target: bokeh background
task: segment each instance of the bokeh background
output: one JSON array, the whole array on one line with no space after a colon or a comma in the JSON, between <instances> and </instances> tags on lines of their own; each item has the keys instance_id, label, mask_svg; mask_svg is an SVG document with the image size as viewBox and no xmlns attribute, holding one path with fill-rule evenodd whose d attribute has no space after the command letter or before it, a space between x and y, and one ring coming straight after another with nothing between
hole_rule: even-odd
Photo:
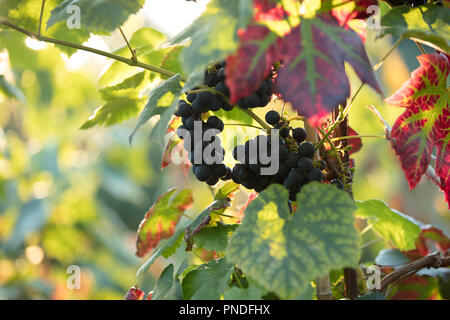
<instances>
[{"instance_id":1,"label":"bokeh background","mask_svg":"<svg viewBox=\"0 0 450 320\"><path fill-rule=\"evenodd\" d=\"M102 103L97 80L113 61L87 52L77 52L69 58L56 47L30 39L14 31L2 29L0 33L0 74L19 89L18 99L12 99L0 91L0 299L122 299L128 288L136 284L149 291L168 261L160 258L147 275L137 279L135 274L142 261L134 255L137 228L146 211L158 196L171 187L192 188L195 202L190 214L194 215L210 203L213 197L205 184L197 182L190 173L186 179L178 166L171 165L161 172L162 143L148 139L153 121L138 133L132 146L128 142L128 137L136 122L136 118L108 127L96 127L86 130L78 129ZM355 199L364 200L375 198L384 200L393 208L427 223L434 224L450 236L450 215L442 193L425 177L415 190L410 190L389 142L382 138L365 138L361 152L354 155L356 166L354 189ZM148 0L143 10L129 19L122 29L128 36L143 26L153 27L171 37L191 23L205 8L207 1L188 2L183 0ZM403 110L387 105L373 90L365 87L355 101L350 114L350 124L360 134L384 134L383 127L366 105L374 105L391 126ZM412 41L405 40L389 57L377 73L386 97L396 91L418 65L415 57L421 53ZM377 30L371 30L367 36L367 50L374 65L389 50L396 39L377 39ZM117 31L110 36L92 36L86 44L100 49L111 51L124 46L123 40ZM70 290L67 286L69 265L81 266L81 290ZM382 240L364 248L362 261L373 261L378 251L388 246ZM239 210L249 193L242 190L236 195L233 210ZM353 91L361 84L350 67L349 73ZM376 239L372 231L363 235L363 244ZM258 112L262 115L270 108L279 109L281 104L275 103ZM172 260L181 261L187 255L181 250Z\"/></svg>"}]
</instances>

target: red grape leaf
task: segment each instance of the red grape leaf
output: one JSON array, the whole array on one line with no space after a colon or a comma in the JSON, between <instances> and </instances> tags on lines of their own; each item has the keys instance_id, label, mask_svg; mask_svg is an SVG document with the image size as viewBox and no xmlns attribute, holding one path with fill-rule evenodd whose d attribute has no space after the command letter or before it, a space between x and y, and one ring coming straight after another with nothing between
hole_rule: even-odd
<instances>
[{"instance_id":1,"label":"red grape leaf","mask_svg":"<svg viewBox=\"0 0 450 320\"><path fill-rule=\"evenodd\" d=\"M125 296L124 300L143 300L145 293L144 291L140 290L137 286L133 286L133 287L129 289Z\"/></svg>"},{"instance_id":2,"label":"red grape leaf","mask_svg":"<svg viewBox=\"0 0 450 320\"><path fill-rule=\"evenodd\" d=\"M365 19L371 16L374 12L368 10L369 6L378 5L378 0L358 0L350 1L346 0L342 0L338 2L333 2L334 5L338 7L332 10L332 14L337 18L341 25L347 25L350 20L355 19ZM350 5L338 5L341 3L347 3Z\"/></svg>"},{"instance_id":3,"label":"red grape leaf","mask_svg":"<svg viewBox=\"0 0 450 320\"><path fill-rule=\"evenodd\" d=\"M279 36L264 26L252 24L242 33L239 47L237 53L227 57L226 83L231 93L231 101L234 102L258 89L261 83L269 74L272 64L278 61L283 61L283 66L279 69L276 81L276 93L280 94L286 102L290 102L298 113L306 117L315 125L323 117L348 98L350 93L350 85L345 72L344 61L349 62L363 82L368 84L381 93L380 89L374 75L362 41L353 30L341 27L336 19L329 14L320 14L311 19L304 18L298 26L294 28L285 36Z\"/></svg>"},{"instance_id":4,"label":"red grape leaf","mask_svg":"<svg viewBox=\"0 0 450 320\"><path fill-rule=\"evenodd\" d=\"M240 33L240 45L236 53L228 57L226 61L227 65L225 69L226 77L226 84L230 90L231 96L231 101L234 103L241 98L247 96L258 89L261 84L268 76L274 63L280 59L281 55L280 49L281 45L281 38L265 26L261 25L251 24L244 32Z\"/></svg>"},{"instance_id":5,"label":"red grape leaf","mask_svg":"<svg viewBox=\"0 0 450 320\"><path fill-rule=\"evenodd\" d=\"M254 20L259 21L263 21L280 20L284 19L287 15L287 13L284 9L280 1L274 0L254 0Z\"/></svg>"},{"instance_id":6,"label":"red grape leaf","mask_svg":"<svg viewBox=\"0 0 450 320\"><path fill-rule=\"evenodd\" d=\"M144 218L140 224L138 230L138 237L136 245L137 249L136 255L140 257L144 256L147 252L153 248L155 248L162 239L168 238L174 233L175 227L184 211L191 207L193 200L191 190L187 189L180 191L175 195L176 189L171 189L158 198L158 199L146 213Z\"/></svg>"},{"instance_id":7,"label":"red grape leaf","mask_svg":"<svg viewBox=\"0 0 450 320\"><path fill-rule=\"evenodd\" d=\"M388 299L393 300L434 300L437 298L438 292L437 280L430 277L425 277L417 275L413 275L403 280L394 288L392 296Z\"/></svg>"},{"instance_id":8,"label":"red grape leaf","mask_svg":"<svg viewBox=\"0 0 450 320\"><path fill-rule=\"evenodd\" d=\"M448 90L445 85L450 69L450 62L445 55L437 53L420 55L418 59L421 66L412 72L411 76L394 95L385 100L389 104L405 108L407 109L396 121L391 132L392 146L400 160L403 169L411 189L416 186L429 166L433 149L437 147L436 172L441 182L441 188L445 193L446 199L450 206L450 188L450 110L448 100Z\"/></svg>"},{"instance_id":9,"label":"red grape leaf","mask_svg":"<svg viewBox=\"0 0 450 320\"><path fill-rule=\"evenodd\" d=\"M360 138L352 138L348 140L349 145L353 148L349 151L349 155L353 154L359 151L362 147L362 139ZM348 127L348 135L351 136L358 135L358 134L355 130L350 127Z\"/></svg>"},{"instance_id":10,"label":"red grape leaf","mask_svg":"<svg viewBox=\"0 0 450 320\"><path fill-rule=\"evenodd\" d=\"M285 101L290 102L300 115L307 117L316 126L317 122L350 96L350 85L345 72L344 61L350 63L362 81L368 84L381 93L363 44L361 40L353 30L341 27L336 19L330 15L323 14L312 19L303 19L300 25L283 38L284 50L282 58L284 65L279 72L276 86Z\"/></svg>"},{"instance_id":11,"label":"red grape leaf","mask_svg":"<svg viewBox=\"0 0 450 320\"><path fill-rule=\"evenodd\" d=\"M422 226L422 230L415 244L416 248L415 250L403 251L406 256L412 260L416 260L436 251L436 247L445 255L448 250L450 250L450 240L443 232L443 231L435 227L428 225Z\"/></svg>"}]
</instances>

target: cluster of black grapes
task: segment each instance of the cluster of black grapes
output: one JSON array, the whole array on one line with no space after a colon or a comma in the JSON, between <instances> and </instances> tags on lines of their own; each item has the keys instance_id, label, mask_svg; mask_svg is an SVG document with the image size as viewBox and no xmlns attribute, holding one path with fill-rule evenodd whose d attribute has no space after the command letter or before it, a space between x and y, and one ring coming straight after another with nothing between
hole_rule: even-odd
<instances>
[{"instance_id":1,"label":"cluster of black grapes","mask_svg":"<svg viewBox=\"0 0 450 320\"><path fill-rule=\"evenodd\" d=\"M304 185L312 181L322 182L324 176L322 172L326 167L324 160L313 161L315 150L314 144L305 141L308 133L302 128L291 128L288 122L283 121L279 113L275 111L269 111L265 117L266 122L273 127L268 135L258 135L255 139L248 140L245 144L236 146L233 151L233 157L238 162L232 169L227 167L222 163L226 152L220 145L220 139L217 135L224 130L224 124L221 119L213 115L205 119L205 113L221 110L230 111L234 108L228 101L230 93L225 83L225 61L211 66L205 71L204 84L220 93L216 93L198 88L187 94L186 100L180 100L175 115L181 117L183 123L177 130L177 135L184 140L184 147L187 151L193 167L193 172L197 179L210 185L215 185L220 179L225 180L233 179L233 181L257 192L261 192L273 183L282 184L289 190L289 200L295 201L296 195ZM269 102L273 93L272 73L255 92L237 102L238 106L243 109L266 106ZM343 183L339 180L330 182L339 188L343 188ZM277 168L276 172L267 170Z\"/></svg>"},{"instance_id":2,"label":"cluster of black grapes","mask_svg":"<svg viewBox=\"0 0 450 320\"><path fill-rule=\"evenodd\" d=\"M225 72L226 64L223 62L211 66L205 73L204 84L214 89L222 94L217 94L207 90L203 91L199 88L186 95L186 100L180 100L175 115L181 117L182 121L182 125L177 129L177 135L184 140L184 147L188 153L190 160L193 165L193 170L194 174L199 181L206 182L210 185L215 185L220 179L225 180L231 179L232 171L222 163L226 151L221 147L214 149L212 145L214 142L216 147L220 145L220 138L216 135L225 129L223 121L216 116L210 116L203 122L204 114L210 111L214 112L219 110L230 111L233 109L233 105L229 104L224 97L230 98L230 93L228 88L225 83ZM238 105L243 108L263 107L268 104L273 93L273 87L272 74L268 79L264 81L258 90L247 97L243 98L238 101ZM205 140L205 133L207 129L215 131L215 134ZM201 134L195 135L195 128L200 129ZM210 159L215 161L209 161L203 157L206 153ZM210 155L207 148L213 149Z\"/></svg>"},{"instance_id":3,"label":"cluster of black grapes","mask_svg":"<svg viewBox=\"0 0 450 320\"><path fill-rule=\"evenodd\" d=\"M323 171L327 164L321 160L314 163L313 159L315 151L314 145L309 142L304 142L307 136L306 131L302 128L291 129L286 123L282 122L279 114L275 111L269 111L265 117L266 122L278 130L276 139L279 139L278 150L271 150L271 142L273 138L271 135L267 136L259 135L255 139L247 141L244 145L239 145L234 148L233 153L233 157L240 162L233 167L232 179L237 183L241 184L245 187L260 192L273 183L283 184L289 191L289 200L295 201L297 193L301 191L302 186L312 181L322 181L323 177L322 169ZM263 164L260 151L261 146L265 146L269 152L267 155L273 161L277 161L278 172L269 175L262 174L262 169L274 164L273 163ZM277 153L277 156L271 157L270 151Z\"/></svg>"}]
</instances>

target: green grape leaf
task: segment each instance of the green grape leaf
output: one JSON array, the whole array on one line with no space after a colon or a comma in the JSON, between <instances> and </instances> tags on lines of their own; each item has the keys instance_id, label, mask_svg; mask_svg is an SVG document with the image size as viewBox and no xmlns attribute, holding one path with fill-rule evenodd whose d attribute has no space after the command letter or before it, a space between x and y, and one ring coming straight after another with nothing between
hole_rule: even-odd
<instances>
[{"instance_id":1,"label":"green grape leaf","mask_svg":"<svg viewBox=\"0 0 450 320\"><path fill-rule=\"evenodd\" d=\"M401 250L410 250L415 248L415 243L421 231L420 226L410 218L403 214L391 208L384 201L372 199L362 202L357 200L358 209L354 215L360 218L368 219L368 223L373 225L374 231L380 236L393 244L397 248Z\"/></svg>"},{"instance_id":2,"label":"green grape leaf","mask_svg":"<svg viewBox=\"0 0 450 320\"><path fill-rule=\"evenodd\" d=\"M154 205L148 210L138 228L137 251L137 256L142 257L150 250L156 247L161 239L168 238L174 235L175 227L184 211L190 207L193 204L192 191L188 189L183 190L175 194L177 190L175 189L171 189L158 198Z\"/></svg>"},{"instance_id":3,"label":"green grape leaf","mask_svg":"<svg viewBox=\"0 0 450 320\"><path fill-rule=\"evenodd\" d=\"M182 284L184 299L193 300L218 300L225 291L231 279L231 275L234 269L234 265L226 261L224 257L218 260L213 260L196 268L188 273L183 279Z\"/></svg>"},{"instance_id":4,"label":"green grape leaf","mask_svg":"<svg viewBox=\"0 0 450 320\"><path fill-rule=\"evenodd\" d=\"M139 93L145 84L144 79L147 72L143 71L134 75L120 83L113 86L104 88L99 91L106 103L97 109L94 113L79 129L89 129L96 125L102 125L109 126L124 121L137 114L142 108L144 104L144 99L139 97Z\"/></svg>"},{"instance_id":5,"label":"green grape leaf","mask_svg":"<svg viewBox=\"0 0 450 320\"><path fill-rule=\"evenodd\" d=\"M177 46L173 46L168 48L163 48L166 50L165 55L161 63L161 67L167 70L170 70L171 72L178 73L184 76L185 75L183 71L180 59L181 54L185 48L184 46L178 45Z\"/></svg>"},{"instance_id":6,"label":"green grape leaf","mask_svg":"<svg viewBox=\"0 0 450 320\"><path fill-rule=\"evenodd\" d=\"M215 200L230 198L233 194L233 193L239 189L239 185L232 181L225 183L217 192L215 196Z\"/></svg>"},{"instance_id":7,"label":"green grape leaf","mask_svg":"<svg viewBox=\"0 0 450 320\"><path fill-rule=\"evenodd\" d=\"M157 49L166 41L166 37L160 32L152 28L147 27L143 27L133 33L133 34L129 40L130 46L135 50L135 54L141 62L148 63L155 66L160 66L167 52L171 48ZM133 68L119 61L114 61L108 69L104 72L99 81L101 87L107 86L122 82L125 79L139 72L139 68ZM124 46L114 51L114 54L126 57L131 55L127 46Z\"/></svg>"},{"instance_id":8,"label":"green grape leaf","mask_svg":"<svg viewBox=\"0 0 450 320\"><path fill-rule=\"evenodd\" d=\"M352 201L345 192L329 185L312 182L302 188L301 192L297 195L298 209L292 216L289 212L288 200L288 192L283 186L273 185L263 192L248 205L241 225L235 232L231 238L227 249L227 261L237 263L244 273L255 279L268 290L272 291L282 298L291 299L298 297L309 289L311 280L329 273L331 269L355 266L359 259L359 237L354 225L353 213L356 209Z\"/></svg>"},{"instance_id":9,"label":"green grape leaf","mask_svg":"<svg viewBox=\"0 0 450 320\"><path fill-rule=\"evenodd\" d=\"M410 259L409 259L400 251L396 249L384 249L379 252L377 257L375 259L375 264L381 266L383 266L398 267L410 262Z\"/></svg>"},{"instance_id":10,"label":"green grape leaf","mask_svg":"<svg viewBox=\"0 0 450 320\"><path fill-rule=\"evenodd\" d=\"M126 96L108 102L95 110L94 114L79 128L82 129L88 129L93 127L97 125L109 126L123 121L128 119L137 114L144 104L144 100L137 98L130 98Z\"/></svg>"},{"instance_id":11,"label":"green grape leaf","mask_svg":"<svg viewBox=\"0 0 450 320\"><path fill-rule=\"evenodd\" d=\"M381 19L381 25L383 28L380 33L380 37L390 34L397 37L404 36L416 40L440 50L450 53L450 9L432 4L425 4L425 5L412 8L405 6L398 6L388 11Z\"/></svg>"},{"instance_id":12,"label":"green grape leaf","mask_svg":"<svg viewBox=\"0 0 450 320\"><path fill-rule=\"evenodd\" d=\"M251 278L246 277L248 284L247 288L234 287L227 289L224 293L224 300L261 300L263 295L266 293L266 290Z\"/></svg>"},{"instance_id":13,"label":"green grape leaf","mask_svg":"<svg viewBox=\"0 0 450 320\"><path fill-rule=\"evenodd\" d=\"M116 0L98 0L94 1L88 0L65 0L57 6L51 11L51 15L47 22L47 28L49 28L55 24L62 21L66 21L71 15L69 12L71 7L75 6L79 8L80 18L80 29L84 30L88 30L91 32L104 34L112 31L121 26L128 18L132 14L136 13L143 5L146 0L130 0L126 1Z\"/></svg>"},{"instance_id":14,"label":"green grape leaf","mask_svg":"<svg viewBox=\"0 0 450 320\"><path fill-rule=\"evenodd\" d=\"M211 251L224 252L228 244L229 234L237 229L237 224L230 225L219 222L218 221L216 226L208 227L204 228L198 233L193 237L193 242L199 247Z\"/></svg>"},{"instance_id":15,"label":"green grape leaf","mask_svg":"<svg viewBox=\"0 0 450 320\"><path fill-rule=\"evenodd\" d=\"M237 47L236 42L236 34L237 28L245 26L249 20L248 10L240 5L242 1L238 0L212 0L207 6L206 11L187 28L174 38L170 43L180 43L191 37L191 44L181 53L180 58L184 69L188 75L199 67L206 68L210 63L219 61L225 58L226 55L235 51Z\"/></svg>"},{"instance_id":16,"label":"green grape leaf","mask_svg":"<svg viewBox=\"0 0 450 320\"><path fill-rule=\"evenodd\" d=\"M134 135L140 127L144 124L151 118L156 115L160 115L160 119L153 130L159 132L158 136L162 142L162 137L165 132L170 121L177 106L179 96L180 97L182 88L180 84L181 76L177 74L162 83L154 89L152 91L146 104L144 109L139 116L137 124L129 138L131 144Z\"/></svg>"},{"instance_id":17,"label":"green grape leaf","mask_svg":"<svg viewBox=\"0 0 450 320\"><path fill-rule=\"evenodd\" d=\"M182 300L183 298L182 290L180 282L177 276L178 275L174 275L174 266L172 263L163 270L163 271L154 288L151 300Z\"/></svg>"},{"instance_id":18,"label":"green grape leaf","mask_svg":"<svg viewBox=\"0 0 450 320\"><path fill-rule=\"evenodd\" d=\"M3 92L7 97L16 99L21 102L24 103L26 102L26 99L24 95L20 89L6 81L5 77L2 75L0 75L0 92Z\"/></svg>"}]
</instances>

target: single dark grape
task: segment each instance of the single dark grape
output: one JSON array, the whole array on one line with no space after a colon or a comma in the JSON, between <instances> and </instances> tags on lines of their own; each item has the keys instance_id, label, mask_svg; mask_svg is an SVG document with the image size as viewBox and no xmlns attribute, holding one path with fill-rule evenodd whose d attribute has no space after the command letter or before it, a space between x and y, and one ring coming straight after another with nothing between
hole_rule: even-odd
<instances>
[{"instance_id":1,"label":"single dark grape","mask_svg":"<svg viewBox=\"0 0 450 320\"><path fill-rule=\"evenodd\" d=\"M231 111L233 108L233 106L225 102L224 104L223 102L222 109L225 111Z\"/></svg>"},{"instance_id":2,"label":"single dark grape","mask_svg":"<svg viewBox=\"0 0 450 320\"><path fill-rule=\"evenodd\" d=\"M277 124L280 120L280 115L277 111L273 110L268 112L267 112L265 116L265 119L267 123L273 126Z\"/></svg>"},{"instance_id":3,"label":"single dark grape","mask_svg":"<svg viewBox=\"0 0 450 320\"><path fill-rule=\"evenodd\" d=\"M216 111L220 110L220 109L223 105L221 98L220 98L216 95L214 95L211 102L208 106L208 109L212 111Z\"/></svg>"},{"instance_id":4,"label":"single dark grape","mask_svg":"<svg viewBox=\"0 0 450 320\"><path fill-rule=\"evenodd\" d=\"M300 155L302 158L305 157L313 158L315 152L315 148L313 143L309 142L303 142L299 147L298 151Z\"/></svg>"},{"instance_id":5,"label":"single dark grape","mask_svg":"<svg viewBox=\"0 0 450 320\"><path fill-rule=\"evenodd\" d=\"M302 128L296 128L292 130L292 135L294 139L301 143L302 142L305 140L307 135L305 130Z\"/></svg>"},{"instance_id":6,"label":"single dark grape","mask_svg":"<svg viewBox=\"0 0 450 320\"><path fill-rule=\"evenodd\" d=\"M183 101L178 105L178 109L177 110L178 116L183 117L188 117L192 115L192 110L191 106L187 103Z\"/></svg>"},{"instance_id":7,"label":"single dark grape","mask_svg":"<svg viewBox=\"0 0 450 320\"><path fill-rule=\"evenodd\" d=\"M286 162L287 166L291 168L296 168L300 159L300 155L296 152L290 152L287 157Z\"/></svg>"},{"instance_id":8,"label":"single dark grape","mask_svg":"<svg viewBox=\"0 0 450 320\"><path fill-rule=\"evenodd\" d=\"M216 184L217 184L217 183L219 180L219 178L213 175L214 176L212 176L206 181L208 185L212 186Z\"/></svg>"},{"instance_id":9,"label":"single dark grape","mask_svg":"<svg viewBox=\"0 0 450 320\"><path fill-rule=\"evenodd\" d=\"M288 176L288 178L292 184L299 185L303 184L305 181L303 172L297 168L291 170Z\"/></svg>"},{"instance_id":10,"label":"single dark grape","mask_svg":"<svg viewBox=\"0 0 450 320\"><path fill-rule=\"evenodd\" d=\"M195 100L196 96L196 95L195 91L194 93L188 93L186 97L189 102L191 103Z\"/></svg>"},{"instance_id":11,"label":"single dark grape","mask_svg":"<svg viewBox=\"0 0 450 320\"><path fill-rule=\"evenodd\" d=\"M289 152L288 148L286 146L282 145L280 145L279 148L279 160L282 161L286 159L287 159Z\"/></svg>"},{"instance_id":12,"label":"single dark grape","mask_svg":"<svg viewBox=\"0 0 450 320\"><path fill-rule=\"evenodd\" d=\"M284 138L287 138L289 135L290 131L288 127L282 127L279 131L280 136Z\"/></svg>"},{"instance_id":13,"label":"single dark grape","mask_svg":"<svg viewBox=\"0 0 450 320\"><path fill-rule=\"evenodd\" d=\"M228 87L227 87L223 81L220 82L216 85L215 90L216 90L227 96L231 95L230 94Z\"/></svg>"},{"instance_id":14,"label":"single dark grape","mask_svg":"<svg viewBox=\"0 0 450 320\"><path fill-rule=\"evenodd\" d=\"M309 182L310 181L316 181L321 182L323 178L323 174L322 171L316 168L312 168L314 169L310 171L307 176Z\"/></svg>"},{"instance_id":15,"label":"single dark grape","mask_svg":"<svg viewBox=\"0 0 450 320\"><path fill-rule=\"evenodd\" d=\"M195 171L195 175L198 180L203 182L207 181L213 176L213 172L211 168L208 166L204 164L202 164L198 166Z\"/></svg>"},{"instance_id":16,"label":"single dark grape","mask_svg":"<svg viewBox=\"0 0 450 320\"><path fill-rule=\"evenodd\" d=\"M192 108L194 112L200 114L206 111L206 104L200 102L200 101L197 97L192 104Z\"/></svg>"},{"instance_id":17,"label":"single dark grape","mask_svg":"<svg viewBox=\"0 0 450 320\"><path fill-rule=\"evenodd\" d=\"M196 100L198 100L200 104L205 105L206 105L210 104L213 98L213 94L210 92L204 91L202 92L198 92L196 98Z\"/></svg>"},{"instance_id":18,"label":"single dark grape","mask_svg":"<svg viewBox=\"0 0 450 320\"><path fill-rule=\"evenodd\" d=\"M304 157L300 159L298 163L298 168L304 172L306 173L311 171L314 167L313 161L310 158Z\"/></svg>"},{"instance_id":19,"label":"single dark grape","mask_svg":"<svg viewBox=\"0 0 450 320\"><path fill-rule=\"evenodd\" d=\"M227 167L223 164L216 164L213 168L214 177L215 176L219 178L223 178L227 173Z\"/></svg>"},{"instance_id":20,"label":"single dark grape","mask_svg":"<svg viewBox=\"0 0 450 320\"><path fill-rule=\"evenodd\" d=\"M260 105L260 101L259 97L256 93L252 93L252 94L244 98L244 102L248 109L249 108L254 108Z\"/></svg>"},{"instance_id":21,"label":"single dark grape","mask_svg":"<svg viewBox=\"0 0 450 320\"><path fill-rule=\"evenodd\" d=\"M335 179L331 181L330 184L330 185L334 185L339 189L343 190L344 189L344 185L342 181L339 179Z\"/></svg>"},{"instance_id":22,"label":"single dark grape","mask_svg":"<svg viewBox=\"0 0 450 320\"><path fill-rule=\"evenodd\" d=\"M217 116L211 116L207 119L206 123L208 128L214 129L218 129L221 121Z\"/></svg>"}]
</instances>

